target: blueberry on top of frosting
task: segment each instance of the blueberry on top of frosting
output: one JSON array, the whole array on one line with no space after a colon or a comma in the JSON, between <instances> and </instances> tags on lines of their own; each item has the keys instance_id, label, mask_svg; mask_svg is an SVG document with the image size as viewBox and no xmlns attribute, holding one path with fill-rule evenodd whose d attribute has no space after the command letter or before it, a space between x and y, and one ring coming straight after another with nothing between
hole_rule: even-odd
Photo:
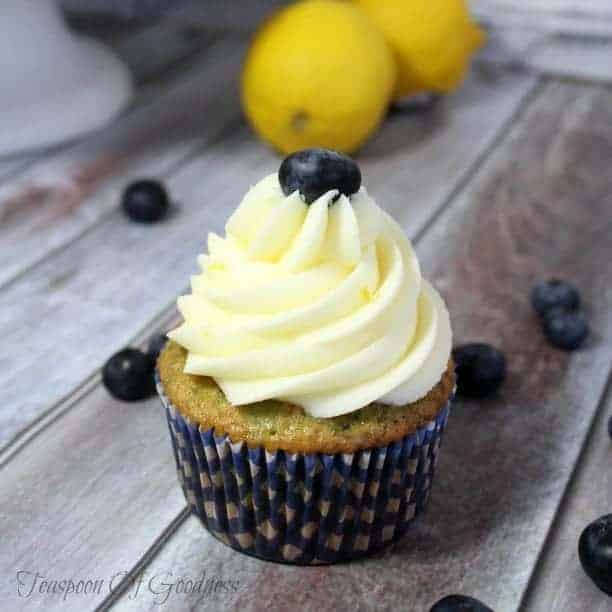
<instances>
[{"instance_id":1,"label":"blueberry on top of frosting","mask_svg":"<svg viewBox=\"0 0 612 612\"><path fill-rule=\"evenodd\" d=\"M425 397L446 372L453 341L448 312L439 294L422 277L416 254L400 226L375 201L363 186L349 197L332 186L309 205L296 189L285 196L276 171L252 186L227 222L224 236L209 234L208 251L198 258L202 272L191 278L191 294L179 298L178 306L185 322L167 335L188 351L184 373L212 377L232 405L239 406L276 398L298 406L313 418L329 418L357 410L373 402L402 406Z\"/></svg>"},{"instance_id":2,"label":"blueberry on top of frosting","mask_svg":"<svg viewBox=\"0 0 612 612\"><path fill-rule=\"evenodd\" d=\"M361 172L356 162L349 157L338 152L326 149L312 148L296 152L284 159L279 170L279 181L284 194L288 196L297 190L303 197L306 203L310 204L329 191L336 190L341 194L349 196L359 190L361 183Z\"/></svg>"}]
</instances>

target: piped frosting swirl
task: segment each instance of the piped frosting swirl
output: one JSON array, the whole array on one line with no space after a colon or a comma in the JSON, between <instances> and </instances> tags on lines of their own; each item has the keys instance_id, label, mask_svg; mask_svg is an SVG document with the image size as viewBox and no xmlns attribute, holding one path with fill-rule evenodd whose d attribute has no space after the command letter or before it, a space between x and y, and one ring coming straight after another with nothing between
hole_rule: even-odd
<instances>
[{"instance_id":1,"label":"piped frosting swirl","mask_svg":"<svg viewBox=\"0 0 612 612\"><path fill-rule=\"evenodd\" d=\"M208 238L208 254L198 256L201 273L191 278L191 294L180 297L177 304L185 321L168 335L188 350L185 373L213 377L233 406L269 399L281 399L301 406L310 416L326 418L354 411L374 401L401 406L422 398L438 383L447 366L451 349L451 331L447 309L437 292L422 277L413 248L396 222L377 206L364 187L349 198L331 189L308 206L297 191L285 197L276 174L271 174L252 188L227 222L225 238L211 233Z\"/></svg>"}]
</instances>

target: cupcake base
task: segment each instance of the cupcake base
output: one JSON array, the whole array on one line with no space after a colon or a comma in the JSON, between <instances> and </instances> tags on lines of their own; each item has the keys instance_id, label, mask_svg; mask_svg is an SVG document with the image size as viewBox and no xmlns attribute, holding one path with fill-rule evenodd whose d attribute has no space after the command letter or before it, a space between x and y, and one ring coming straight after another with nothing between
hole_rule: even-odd
<instances>
[{"instance_id":1,"label":"cupcake base","mask_svg":"<svg viewBox=\"0 0 612 612\"><path fill-rule=\"evenodd\" d=\"M385 446L348 453L293 453L248 447L245 442L233 442L225 435L216 435L213 429L202 430L179 412L167 399L158 379L158 391L165 407L179 478L187 503L209 532L222 542L241 552L266 560L303 565L328 564L358 558L374 553L402 537L414 519L424 508L430 491L441 439L450 410L450 401L441 409L434 420L426 423L415 432Z\"/></svg>"}]
</instances>

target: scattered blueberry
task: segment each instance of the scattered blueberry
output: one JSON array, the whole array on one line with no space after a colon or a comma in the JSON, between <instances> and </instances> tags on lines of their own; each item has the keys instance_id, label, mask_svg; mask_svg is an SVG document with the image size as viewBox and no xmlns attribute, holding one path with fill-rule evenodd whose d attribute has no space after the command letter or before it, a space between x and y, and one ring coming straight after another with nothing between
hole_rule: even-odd
<instances>
[{"instance_id":1,"label":"scattered blueberry","mask_svg":"<svg viewBox=\"0 0 612 612\"><path fill-rule=\"evenodd\" d=\"M468 596L454 594L445 597L437 602L431 607L430 612L494 612L492 609L478 600Z\"/></svg>"},{"instance_id":2,"label":"scattered blueberry","mask_svg":"<svg viewBox=\"0 0 612 612\"><path fill-rule=\"evenodd\" d=\"M548 311L544 317L543 322L543 330L546 337L550 343L559 348L566 350L574 350L580 347L584 342L589 334L589 326L584 314L579 311L566 310L565 308L553 308Z\"/></svg>"},{"instance_id":3,"label":"scattered blueberry","mask_svg":"<svg viewBox=\"0 0 612 612\"><path fill-rule=\"evenodd\" d=\"M298 189L308 205L330 190L337 189L341 193L348 196L358 191L361 184L361 172L356 162L347 156L337 152L325 149L313 148L296 152L284 159L279 170L279 181L285 195L289 195Z\"/></svg>"},{"instance_id":4,"label":"scattered blueberry","mask_svg":"<svg viewBox=\"0 0 612 612\"><path fill-rule=\"evenodd\" d=\"M126 401L140 400L153 394L154 390L153 369L153 362L149 355L137 349L126 348L113 355L106 363L103 368L102 375L103 382L108 391L116 398Z\"/></svg>"},{"instance_id":5,"label":"scattered blueberry","mask_svg":"<svg viewBox=\"0 0 612 612\"><path fill-rule=\"evenodd\" d=\"M506 361L504 356L499 350L492 346L484 343L470 343L453 348L453 359L456 365L457 385L457 392L461 395L472 397L483 397L496 391L505 379L506 371Z\"/></svg>"},{"instance_id":6,"label":"scattered blueberry","mask_svg":"<svg viewBox=\"0 0 612 612\"><path fill-rule=\"evenodd\" d=\"M169 208L169 200L168 195L164 187L159 181L146 179L131 183L124 191L121 202L121 206L130 219L138 222L151 223L161 220L166 215Z\"/></svg>"},{"instance_id":7,"label":"scattered blueberry","mask_svg":"<svg viewBox=\"0 0 612 612\"><path fill-rule=\"evenodd\" d=\"M564 281L555 279L544 281L540 281L532 288L531 295L531 302L533 307L540 316L544 316L549 309L557 307L562 307L568 310L574 310L578 308L580 304L580 296L578 290L572 285Z\"/></svg>"},{"instance_id":8,"label":"scattered blueberry","mask_svg":"<svg viewBox=\"0 0 612 612\"><path fill-rule=\"evenodd\" d=\"M612 513L601 517L587 526L580 536L578 550L580 561L584 570L600 590L612 596Z\"/></svg>"},{"instance_id":9,"label":"scattered blueberry","mask_svg":"<svg viewBox=\"0 0 612 612\"><path fill-rule=\"evenodd\" d=\"M159 333L161 334L156 334L151 337L148 346L147 353L151 359L154 364L157 362L158 357L168 340L168 339L165 333Z\"/></svg>"}]
</instances>

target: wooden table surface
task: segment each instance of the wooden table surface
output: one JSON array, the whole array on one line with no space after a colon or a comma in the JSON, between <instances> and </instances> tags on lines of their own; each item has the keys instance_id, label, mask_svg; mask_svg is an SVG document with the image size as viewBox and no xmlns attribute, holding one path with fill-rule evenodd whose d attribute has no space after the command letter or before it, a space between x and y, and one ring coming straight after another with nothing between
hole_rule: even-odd
<instances>
[{"instance_id":1,"label":"wooden table surface","mask_svg":"<svg viewBox=\"0 0 612 612\"><path fill-rule=\"evenodd\" d=\"M500 347L508 356L509 378L497 397L478 402L455 403L429 507L410 533L397 546L369 560L329 567L301 568L267 563L241 555L212 539L188 512L178 484L163 413L156 398L132 404L117 403L100 386L100 368L109 356L126 345L139 345L176 321L175 298L186 286L209 231L218 231L249 185L278 167L279 157L254 137L241 118L236 81L246 42L235 35L198 35L153 27L108 38L136 74L137 94L132 106L111 126L80 141L25 159L0 160L0 334L3 339L0 374L5 406L0 413L0 518L2 529L0 597L2 610L268 610L398 609L425 612L438 598L453 592L472 594L499 611L611 611L612 600L596 589L579 567L576 539L587 523L612 509L612 448L605 425L612 408L611 383L612 325L612 79L560 78L549 69L479 61L461 91L425 113L390 115L377 135L358 156L369 191L403 226L415 245L425 272L449 303L457 342L483 339ZM527 299L534 280L555 275L580 286L594 333L585 348L572 354L555 350L545 343ZM130 223L117 208L121 190L130 179L143 176L163 177L176 203L169 220L151 227ZM90 593L53 593L53 581L90 580ZM200 592L182 592L188 581L204 579Z\"/></svg>"}]
</instances>

